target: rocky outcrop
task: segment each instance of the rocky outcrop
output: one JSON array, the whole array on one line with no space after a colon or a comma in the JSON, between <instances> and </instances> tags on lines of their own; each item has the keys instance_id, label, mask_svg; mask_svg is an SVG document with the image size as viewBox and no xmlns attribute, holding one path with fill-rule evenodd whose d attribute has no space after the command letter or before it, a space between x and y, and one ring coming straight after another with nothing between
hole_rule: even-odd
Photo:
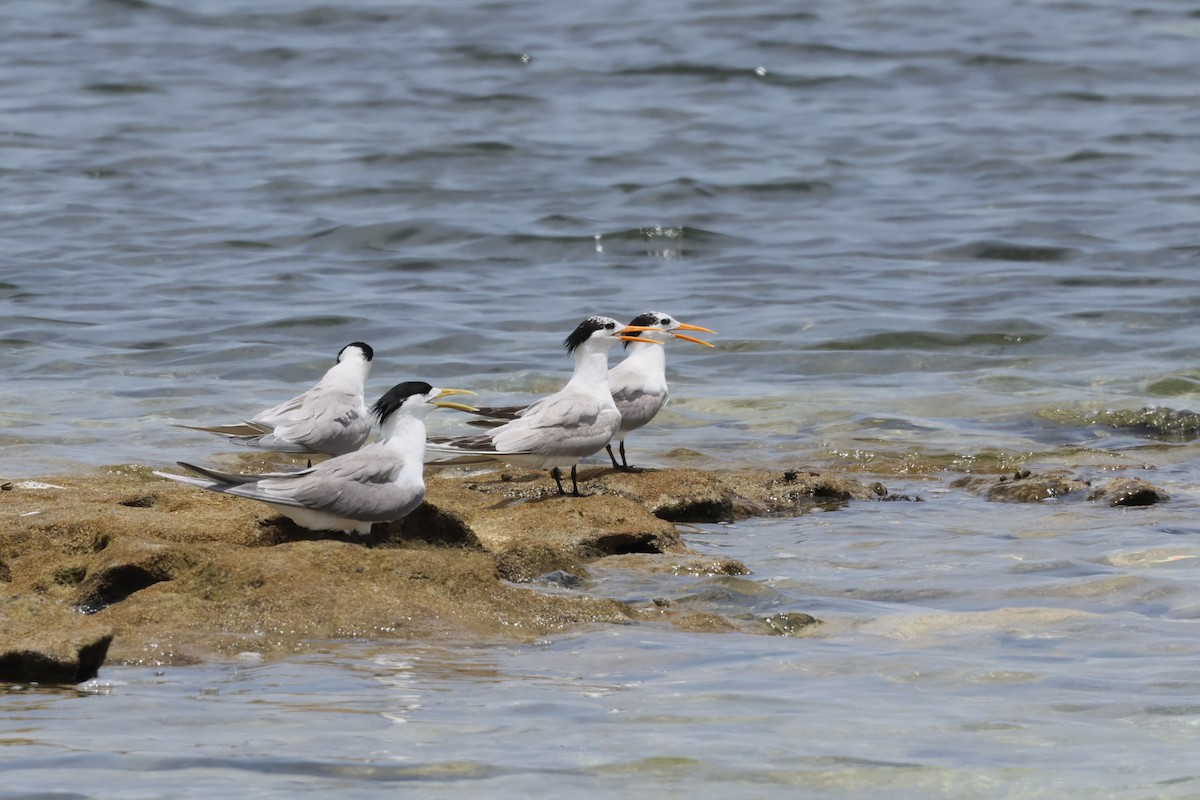
<instances>
[{"instance_id":1,"label":"rocky outcrop","mask_svg":"<svg viewBox=\"0 0 1200 800\"><path fill-rule=\"evenodd\" d=\"M989 501L1002 502L1037 502L1054 498L1073 496L1082 498L1084 490L1090 490L1086 495L1086 500L1106 503L1112 506L1134 506L1149 505L1170 499L1165 492L1141 478L1119 477L1097 487L1092 480L1074 476L1065 471L1033 472L1025 469L1001 475L965 476L951 482L951 487L964 489L981 494Z\"/></svg>"},{"instance_id":2,"label":"rocky outcrop","mask_svg":"<svg viewBox=\"0 0 1200 800\"><path fill-rule=\"evenodd\" d=\"M728 522L762 514L787 515L840 508L851 502L916 499L849 476L805 471L664 469L632 473L592 467L579 474L585 497L560 497L545 473L449 472L429 475L426 503L404 521L375 527L369 537L304 531L263 505L155 478L148 469L127 466L96 475L13 482L2 494L0 548L0 674L10 680L71 682L91 677L107 655L124 663L187 663L249 651L284 654L330 638L475 636L531 638L582 624L660 620L685 630L806 636L817 621L796 610L750 619L724 617L705 606L704 598L658 598L639 603L589 596L592 569L603 568L699 577L711 593L752 591L757 585L741 562L691 553L681 539L676 524ZM1090 482L1063 473L1019 473L1002 476L968 476L951 484L999 501L1024 502L1081 494ZM1123 479L1093 490L1088 498L1114 505L1135 505L1166 500L1165 493L1139 479Z\"/></svg>"},{"instance_id":3,"label":"rocky outcrop","mask_svg":"<svg viewBox=\"0 0 1200 800\"><path fill-rule=\"evenodd\" d=\"M78 683L95 677L106 656L113 637L112 628L75 612L65 605L37 596L19 595L0 599L0 676L0 680L23 683Z\"/></svg>"},{"instance_id":4,"label":"rocky outcrop","mask_svg":"<svg viewBox=\"0 0 1200 800\"><path fill-rule=\"evenodd\" d=\"M1168 500L1169 496L1161 489L1140 478L1119 478L1103 486L1097 488L1088 495L1088 500L1105 503L1111 506L1147 506Z\"/></svg>"},{"instance_id":5,"label":"rocky outcrop","mask_svg":"<svg viewBox=\"0 0 1200 800\"><path fill-rule=\"evenodd\" d=\"M581 474L585 497L560 497L544 473L443 473L429 476L426 503L406 520L376 527L368 537L303 530L263 505L163 481L142 468L126 467L95 475L20 482L4 493L5 527L0 538L0 578L10 599L2 608L0 666L11 680L75 681L90 678L106 655L126 663L187 663L249 651L267 654L291 652L314 640L350 637L418 637L463 635L534 637L580 624L660 619L687 629L780 631L762 620L747 622L649 603L645 608L587 594L589 565L608 558L619 568L699 576L745 574L745 565L731 559L702 557L685 548L674 523L725 521L762 513L789 513L879 497L879 491L849 478L796 472L665 470L629 474L594 468Z\"/></svg>"}]
</instances>

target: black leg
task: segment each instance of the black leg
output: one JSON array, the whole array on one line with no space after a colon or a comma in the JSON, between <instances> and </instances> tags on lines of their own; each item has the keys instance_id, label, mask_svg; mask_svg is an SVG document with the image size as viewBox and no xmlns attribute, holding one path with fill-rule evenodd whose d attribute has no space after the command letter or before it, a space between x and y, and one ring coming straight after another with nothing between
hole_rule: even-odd
<instances>
[{"instance_id":1,"label":"black leg","mask_svg":"<svg viewBox=\"0 0 1200 800\"><path fill-rule=\"evenodd\" d=\"M560 469L556 467L551 468L551 475L554 479L558 487L559 494L563 495L567 494L563 487L561 478L562 478Z\"/></svg>"},{"instance_id":2,"label":"black leg","mask_svg":"<svg viewBox=\"0 0 1200 800\"><path fill-rule=\"evenodd\" d=\"M612 449L611 444L606 445L606 450L610 457L612 461L612 465L615 470L620 468L617 461Z\"/></svg>"},{"instance_id":3,"label":"black leg","mask_svg":"<svg viewBox=\"0 0 1200 800\"><path fill-rule=\"evenodd\" d=\"M577 497L581 497L579 490L577 480L577 465L572 465L571 470L571 476L573 487L573 495Z\"/></svg>"},{"instance_id":4,"label":"black leg","mask_svg":"<svg viewBox=\"0 0 1200 800\"><path fill-rule=\"evenodd\" d=\"M619 451L621 456L622 466L623 468L628 469L629 466L626 457L624 442L622 439L619 444Z\"/></svg>"}]
</instances>

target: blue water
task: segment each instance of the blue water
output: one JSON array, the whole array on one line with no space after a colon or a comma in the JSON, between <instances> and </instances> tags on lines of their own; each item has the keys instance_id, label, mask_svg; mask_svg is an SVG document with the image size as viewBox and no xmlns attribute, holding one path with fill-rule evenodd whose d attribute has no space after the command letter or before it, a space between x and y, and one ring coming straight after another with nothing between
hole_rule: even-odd
<instances>
[{"instance_id":1,"label":"blue water","mask_svg":"<svg viewBox=\"0 0 1200 800\"><path fill-rule=\"evenodd\" d=\"M1102 424L1111 410L1196 407L1200 189L1200 16L1180 3L695 2L546 5L103 0L54 4L12 0L0 49L0 312L0 477L41 476L117 463L167 464L216 456L214 443L171 423L230 421L286 398L314 380L348 341L367 340L378 352L370 393L410 378L479 391L489 403L517 402L559 386L571 364L557 344L582 317L599 312L627 320L650 307L720 331L715 351L675 342L669 357L673 404L627 444L636 463L850 468L926 498L925 504L859 504L842 511L694 533L691 544L746 560L754 574L713 591L706 580L615 573L582 590L632 599L699 593L697 608L735 616L771 603L826 620L816 639L697 634L651 625L571 632L531 647L478 643L322 643L292 662L194 667L108 666L82 696L20 689L3 696L0 798L58 791L100 797L234 796L304 791L368 796L416 783L424 796L527 795L534 791L706 796L1182 797L1197 794L1195 675L1196 448L1188 436L1160 439ZM946 485L963 470L1062 467L1096 480L1138 474L1165 488L1173 499L1152 509L1112 510L1076 499L1030 507L989 504Z\"/></svg>"}]
</instances>

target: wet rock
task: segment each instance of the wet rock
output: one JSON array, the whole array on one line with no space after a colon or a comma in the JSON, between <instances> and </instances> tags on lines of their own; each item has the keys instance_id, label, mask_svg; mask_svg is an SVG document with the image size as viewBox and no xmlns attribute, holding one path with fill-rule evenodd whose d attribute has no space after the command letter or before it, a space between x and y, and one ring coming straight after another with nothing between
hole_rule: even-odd
<instances>
[{"instance_id":1,"label":"wet rock","mask_svg":"<svg viewBox=\"0 0 1200 800\"><path fill-rule=\"evenodd\" d=\"M882 496L855 480L803 472L664 470L633 474L590 468L581 477L586 498L560 497L544 472L429 475L426 503L408 519L377 527L366 537L305 531L263 505L167 482L137 467L113 469L101 475L62 478L5 496L7 527L0 539L0 577L7 593L40 599L45 649L55 642L69 651L112 641L108 657L128 663L185 665L218 655L290 653L310 646L309 642L346 637L423 637L458 634L529 639L584 623L627 623L648 613L615 600L585 596L588 584L545 584L547 574L588 582L592 564L628 560L627 568L668 575L707 576L706 581L735 581L748 570L735 560L701 556L686 549L670 517L739 518L751 513L799 513L813 505ZM696 617L689 625L763 633L761 626ZM72 640L74 623L113 637ZM671 616L708 612L682 600ZM756 581L741 579L738 596L761 589Z\"/></svg>"},{"instance_id":2,"label":"wet rock","mask_svg":"<svg viewBox=\"0 0 1200 800\"><path fill-rule=\"evenodd\" d=\"M819 620L805 613L795 612L781 612L763 618L761 621L771 634L786 636L792 636L800 634L810 627L819 624Z\"/></svg>"},{"instance_id":3,"label":"wet rock","mask_svg":"<svg viewBox=\"0 0 1200 800\"><path fill-rule=\"evenodd\" d=\"M1143 506L1152 505L1170 499L1164 491L1140 478L1119 478L1101 487L1097 488L1089 494L1088 499L1092 501L1103 502L1111 506Z\"/></svg>"},{"instance_id":4,"label":"wet rock","mask_svg":"<svg viewBox=\"0 0 1200 800\"><path fill-rule=\"evenodd\" d=\"M736 632L740 629L726 618L716 614L700 612L691 613L668 617L671 624L678 630L693 633L725 633Z\"/></svg>"},{"instance_id":5,"label":"wet rock","mask_svg":"<svg viewBox=\"0 0 1200 800\"><path fill-rule=\"evenodd\" d=\"M0 601L0 679L8 681L75 684L94 678L104 661L113 638L113 629L74 612L55 602L34 596L17 596Z\"/></svg>"},{"instance_id":6,"label":"wet rock","mask_svg":"<svg viewBox=\"0 0 1200 800\"><path fill-rule=\"evenodd\" d=\"M1154 438L1170 441L1191 441L1200 436L1200 415L1193 412L1153 406L1139 409L1123 409L1099 411L1088 415L1087 422Z\"/></svg>"},{"instance_id":7,"label":"wet rock","mask_svg":"<svg viewBox=\"0 0 1200 800\"><path fill-rule=\"evenodd\" d=\"M553 587L570 590L575 590L582 589L588 580L580 576L563 570L554 570L538 576L533 580L537 585Z\"/></svg>"},{"instance_id":8,"label":"wet rock","mask_svg":"<svg viewBox=\"0 0 1200 800\"><path fill-rule=\"evenodd\" d=\"M1003 502L1036 502L1066 495L1086 489L1091 483L1075 478L1064 472L1058 471L1042 473L1034 473L1028 470L1020 470L1012 474L997 476L966 476L952 481L950 485L955 488L963 488L982 494L988 501Z\"/></svg>"},{"instance_id":9,"label":"wet rock","mask_svg":"<svg viewBox=\"0 0 1200 800\"><path fill-rule=\"evenodd\" d=\"M699 556L692 554L666 554L660 555L631 554L608 557L597 564L607 569L621 569L636 570L643 573L657 573L700 577L719 576L738 576L750 574L750 570L739 560L727 558Z\"/></svg>"}]
</instances>

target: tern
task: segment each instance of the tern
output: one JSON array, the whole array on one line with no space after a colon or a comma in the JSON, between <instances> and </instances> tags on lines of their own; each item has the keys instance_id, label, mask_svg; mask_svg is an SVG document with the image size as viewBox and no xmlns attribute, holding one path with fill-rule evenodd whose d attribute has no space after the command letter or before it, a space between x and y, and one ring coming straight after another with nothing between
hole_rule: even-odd
<instances>
[{"instance_id":1,"label":"tern","mask_svg":"<svg viewBox=\"0 0 1200 800\"><path fill-rule=\"evenodd\" d=\"M258 414L251 419L237 424L214 426L178 426L225 436L231 443L281 452L340 455L356 451L364 444L374 424L364 400L365 382L372 366L373 348L362 342L352 342L339 351L335 365L329 369L317 384L302 394Z\"/></svg>"},{"instance_id":2,"label":"tern","mask_svg":"<svg viewBox=\"0 0 1200 800\"><path fill-rule=\"evenodd\" d=\"M159 476L194 486L263 502L304 528L369 534L373 523L398 521L416 509L424 498L423 462L426 444L425 416L436 406L474 412L471 406L439 400L450 395L475 394L467 390L437 388L423 382L406 382L395 385L375 403L372 410L382 426L379 440L301 471L249 475L223 472L178 461L179 465L201 477L155 471Z\"/></svg>"},{"instance_id":3,"label":"tern","mask_svg":"<svg viewBox=\"0 0 1200 800\"><path fill-rule=\"evenodd\" d=\"M669 394L665 371L665 349L661 346L673 337L709 347L714 346L709 342L677 331L692 331L716 334L713 330L681 322L664 312L648 311L634 318L629 326L644 328L625 337L624 346L628 351L628 357L608 371L608 383L615 404L621 415L620 425L612 440L618 442L621 461L619 465L610 443L605 445L614 469L633 470L628 463L625 450L626 435L648 424L668 402ZM482 407L478 413L488 418L471 424L498 425L501 421L519 418L526 413L527 408L515 407Z\"/></svg>"},{"instance_id":4,"label":"tern","mask_svg":"<svg viewBox=\"0 0 1200 800\"><path fill-rule=\"evenodd\" d=\"M561 390L539 400L521 411L520 415L480 435L429 441L427 460L430 464L449 465L499 461L530 468L550 468L560 494L565 494L560 467L571 466L572 495L579 496L576 470L578 461L603 449L620 427L621 417L608 388L607 361L609 350L618 340L630 340L633 333L650 331L649 327L623 326L610 317L594 316L582 321L562 344L575 360L574 374Z\"/></svg>"},{"instance_id":5,"label":"tern","mask_svg":"<svg viewBox=\"0 0 1200 800\"><path fill-rule=\"evenodd\" d=\"M651 311L642 314L632 320L630 325L650 328L640 335L635 333L624 343L629 353L621 363L609 370L608 379L614 401L621 414L621 424L612 441L618 441L621 462L619 466L610 443L605 446L614 468L630 470L625 451L626 435L648 424L668 402L669 394L665 371L665 348L657 345L665 344L672 337L709 347L715 346L709 342L676 331L685 330L715 334L713 330L680 322L668 314Z\"/></svg>"}]
</instances>

